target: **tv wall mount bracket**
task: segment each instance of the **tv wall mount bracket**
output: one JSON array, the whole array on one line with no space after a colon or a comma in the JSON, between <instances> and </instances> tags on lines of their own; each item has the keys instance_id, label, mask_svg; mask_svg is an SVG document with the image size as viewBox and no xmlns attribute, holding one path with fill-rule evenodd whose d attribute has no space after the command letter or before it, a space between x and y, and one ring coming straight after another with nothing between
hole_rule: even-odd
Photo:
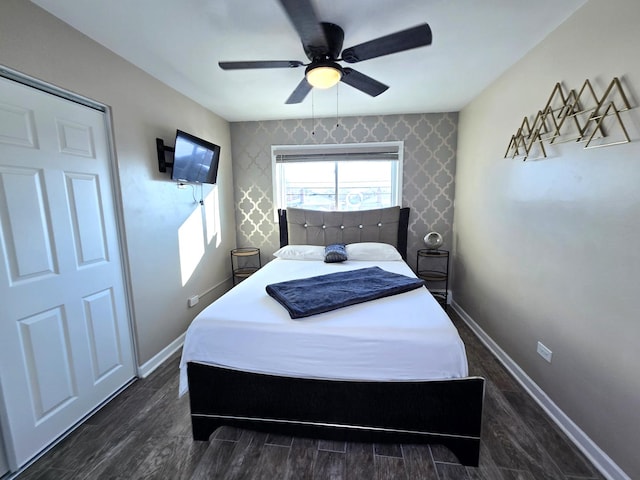
<instances>
[{"instance_id":1,"label":"tv wall mount bracket","mask_svg":"<svg viewBox=\"0 0 640 480\"><path fill-rule=\"evenodd\" d=\"M173 155L175 151L174 147L169 146L165 146L163 139L160 138L156 138L156 145L158 160L159 171L163 173L167 172L167 168L173 168ZM169 158L170 156L171 161L167 161L167 153L170 153Z\"/></svg>"}]
</instances>

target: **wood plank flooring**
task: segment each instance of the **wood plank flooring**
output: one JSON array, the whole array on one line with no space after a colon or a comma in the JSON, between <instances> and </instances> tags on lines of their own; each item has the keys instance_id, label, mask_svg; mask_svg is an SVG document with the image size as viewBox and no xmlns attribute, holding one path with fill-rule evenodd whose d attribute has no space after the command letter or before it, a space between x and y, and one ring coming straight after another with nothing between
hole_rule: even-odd
<instances>
[{"instance_id":1,"label":"wood plank flooring","mask_svg":"<svg viewBox=\"0 0 640 480\"><path fill-rule=\"evenodd\" d=\"M208 443L191 440L188 397L178 398L178 355L171 359L146 379L137 381L19 476L18 480L124 479L168 479L175 480L232 479L271 480L315 479L384 480L600 480L604 479L454 313L450 313L466 345L471 374L486 377L486 392L480 464L479 468L463 467L447 449L439 445L377 444L346 443L280 436L225 427L217 430Z\"/></svg>"}]
</instances>

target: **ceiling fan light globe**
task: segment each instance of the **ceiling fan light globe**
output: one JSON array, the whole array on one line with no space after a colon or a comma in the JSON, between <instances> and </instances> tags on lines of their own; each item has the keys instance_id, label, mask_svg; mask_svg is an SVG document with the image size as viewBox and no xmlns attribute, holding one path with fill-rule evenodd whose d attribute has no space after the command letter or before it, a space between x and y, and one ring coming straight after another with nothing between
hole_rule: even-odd
<instances>
[{"instance_id":1,"label":"ceiling fan light globe","mask_svg":"<svg viewBox=\"0 0 640 480\"><path fill-rule=\"evenodd\" d=\"M306 78L309 84L316 88L327 89L337 84L341 80L342 74L339 68L336 68L332 66L319 66L306 71Z\"/></svg>"}]
</instances>

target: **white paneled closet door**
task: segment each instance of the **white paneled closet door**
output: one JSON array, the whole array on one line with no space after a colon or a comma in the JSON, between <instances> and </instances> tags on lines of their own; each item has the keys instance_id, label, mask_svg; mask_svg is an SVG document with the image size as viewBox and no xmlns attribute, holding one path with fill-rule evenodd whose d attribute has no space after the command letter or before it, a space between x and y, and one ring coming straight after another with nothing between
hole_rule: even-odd
<instances>
[{"instance_id":1,"label":"white paneled closet door","mask_svg":"<svg viewBox=\"0 0 640 480\"><path fill-rule=\"evenodd\" d=\"M0 77L0 299L0 380L4 399L6 439L8 460L12 469L20 467L135 376L133 353L112 183L105 113Z\"/></svg>"},{"instance_id":2,"label":"white paneled closet door","mask_svg":"<svg viewBox=\"0 0 640 480\"><path fill-rule=\"evenodd\" d=\"M8 472L9 472L9 468L7 459L5 451L4 442L0 431L0 477L1 477Z\"/></svg>"}]
</instances>

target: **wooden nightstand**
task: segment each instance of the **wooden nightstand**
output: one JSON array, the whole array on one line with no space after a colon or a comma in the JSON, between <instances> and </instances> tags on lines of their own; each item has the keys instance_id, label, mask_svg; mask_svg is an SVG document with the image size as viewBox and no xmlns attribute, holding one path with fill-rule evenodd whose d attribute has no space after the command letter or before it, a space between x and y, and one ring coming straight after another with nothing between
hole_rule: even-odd
<instances>
[{"instance_id":1,"label":"wooden nightstand","mask_svg":"<svg viewBox=\"0 0 640 480\"><path fill-rule=\"evenodd\" d=\"M260 248L251 247L244 247L231 250L230 255L233 283L234 286L241 281L257 271L261 266Z\"/></svg>"}]
</instances>

